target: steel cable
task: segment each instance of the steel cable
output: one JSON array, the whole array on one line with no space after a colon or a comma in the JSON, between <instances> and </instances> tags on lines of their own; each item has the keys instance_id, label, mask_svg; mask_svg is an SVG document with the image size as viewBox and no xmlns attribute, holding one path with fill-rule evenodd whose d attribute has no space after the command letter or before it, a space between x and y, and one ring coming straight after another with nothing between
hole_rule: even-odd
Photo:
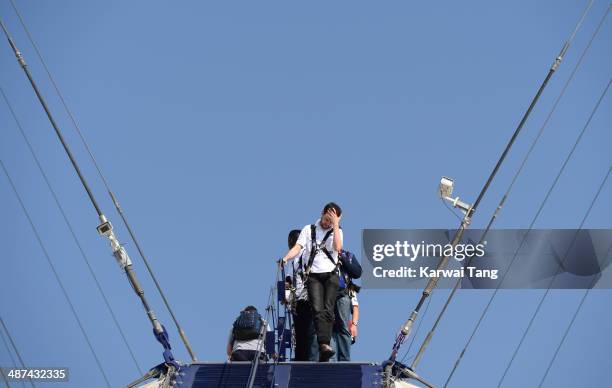
<instances>
[{"instance_id":1,"label":"steel cable","mask_svg":"<svg viewBox=\"0 0 612 388\"><path fill-rule=\"evenodd\" d=\"M444 387L448 386L464 355L469 347L488 311L500 288L509 270L515 261L529 233L542 212L544 206L549 198L559 179L577 147L599 107L601 102L607 93L611 80L609 80L606 87L599 98L570 151L566 157L562 165L553 182L549 188L546 194L521 241L510 262L503 274L497 287L490 298L483 311L464 347L460 353L452 369L445 382Z\"/></svg>"},{"instance_id":2,"label":"steel cable","mask_svg":"<svg viewBox=\"0 0 612 388\"><path fill-rule=\"evenodd\" d=\"M28 221L49 265L54 276L64 296L85 340L98 368L107 386L110 388L111 384L97 354L83 325L64 285L52 261L44 243L28 212L22 199L2 160L0 160L0 165Z\"/></svg>"},{"instance_id":3,"label":"steel cable","mask_svg":"<svg viewBox=\"0 0 612 388\"><path fill-rule=\"evenodd\" d=\"M574 77L581 65L592 43L599 32L600 28L607 16L608 12L606 11L599 24L581 54L578 60L554 102L546 118L540 127L536 136L533 140L518 169L515 173L509 185L497 206L488 223L486 228L480 238L479 244L483 241L499 214L519 177L523 171L526 164L551 119ZM418 361L435 332L450 303L454 297L461 283L461 279L458 279L453 288L444 305L426 338L423 342L416 357L415 362L412 367L415 368ZM471 264L471 258L466 265Z\"/></svg>"},{"instance_id":4,"label":"steel cable","mask_svg":"<svg viewBox=\"0 0 612 388\"><path fill-rule=\"evenodd\" d=\"M14 0L9 1L18 18L23 29L46 73L67 114L96 169L124 224L131 238L134 242L137 250L165 305L189 354L193 362L196 361L197 357L189 342L185 333L169 303L165 294L162 290L161 286L153 271L145 254L131 227L128 222L125 214L111 188L98 163L75 118L57 84L38 46L29 30L25 21L15 3Z\"/></svg>"},{"instance_id":5,"label":"steel cable","mask_svg":"<svg viewBox=\"0 0 612 388\"><path fill-rule=\"evenodd\" d=\"M106 295L91 265L90 261L79 240L70 221L69 221L64 209L43 168L19 120L2 87L0 85L0 92L15 122L18 129L27 145L30 152L62 216L90 274L93 279L97 289L100 294L115 325L126 347L139 374L142 376L143 372L139 364L131 347L128 342L125 334L122 329Z\"/></svg>"},{"instance_id":6,"label":"steel cable","mask_svg":"<svg viewBox=\"0 0 612 388\"><path fill-rule=\"evenodd\" d=\"M520 340L513 353L511 358L508 363L498 384L500 388L517 355L524 342L525 339L542 307L543 304L550 291L553 284L558 275L560 274L571 249L573 246L579 233L582 228L602 190L612 170L612 165L608 170L606 175L601 183L597 192L590 204L578 228L574 234L573 238L558 267L557 271L550 280L548 284L545 292L541 297L535 310L531 317L527 326L523 332Z\"/></svg>"}]
</instances>

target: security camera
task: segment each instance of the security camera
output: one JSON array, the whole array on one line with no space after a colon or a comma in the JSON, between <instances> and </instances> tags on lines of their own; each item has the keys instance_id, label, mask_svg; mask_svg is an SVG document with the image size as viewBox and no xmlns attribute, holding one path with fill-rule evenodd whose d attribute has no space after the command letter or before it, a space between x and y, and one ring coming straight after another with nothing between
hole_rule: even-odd
<instances>
[{"instance_id":1,"label":"security camera","mask_svg":"<svg viewBox=\"0 0 612 388\"><path fill-rule=\"evenodd\" d=\"M451 196L453 191L454 181L453 179L446 177L442 177L440 182L439 189L439 193L441 198L447 198Z\"/></svg>"},{"instance_id":2,"label":"security camera","mask_svg":"<svg viewBox=\"0 0 612 388\"><path fill-rule=\"evenodd\" d=\"M112 225L108 220L97 227L98 232L100 235L109 236L113 229L113 227Z\"/></svg>"},{"instance_id":3,"label":"security camera","mask_svg":"<svg viewBox=\"0 0 612 388\"><path fill-rule=\"evenodd\" d=\"M451 203L453 207L458 208L465 214L468 214L471 208L471 205L460 201L459 197L453 198L451 196L453 192L454 184L454 180L450 178L446 177L442 177L440 183L439 188L439 192L440 198L447 201Z\"/></svg>"}]
</instances>

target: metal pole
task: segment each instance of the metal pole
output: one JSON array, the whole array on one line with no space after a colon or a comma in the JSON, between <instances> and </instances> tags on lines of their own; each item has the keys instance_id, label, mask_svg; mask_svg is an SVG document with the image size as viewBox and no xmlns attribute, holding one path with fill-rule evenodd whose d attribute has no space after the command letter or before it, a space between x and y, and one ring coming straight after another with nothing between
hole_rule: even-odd
<instances>
[{"instance_id":1,"label":"metal pole","mask_svg":"<svg viewBox=\"0 0 612 388\"><path fill-rule=\"evenodd\" d=\"M266 329L267 329L267 321L263 319L262 326L260 332L258 344L258 349L255 355L251 369L247 386L247 388L253 388L257 372L261 351L264 345ZM273 306L269 305L270 309Z\"/></svg>"},{"instance_id":2,"label":"metal pole","mask_svg":"<svg viewBox=\"0 0 612 388\"><path fill-rule=\"evenodd\" d=\"M579 22L568 41L566 41L550 68L545 78L531 102L497 162L485 183L472 207L467 211L459 229L456 233L451 243L453 247L459 242L464 231L469 224L472 217L509 152L545 88L554 73L560 64L564 56L570 45L570 43L592 4L593 0L591 1L583 13ZM435 277L430 279L423 292L422 296L407 322L403 326L397 339L389 360L394 361L400 346L403 339L409 335L413 323L416 318L420 308L437 283L439 278ZM449 257L444 257L438 264L437 269L441 269L445 268L449 261Z\"/></svg>"},{"instance_id":3,"label":"metal pole","mask_svg":"<svg viewBox=\"0 0 612 388\"><path fill-rule=\"evenodd\" d=\"M550 79L560 64L583 20L593 4L593 0L591 0L583 12L571 35L565 43L559 53L556 57L538 91L524 115L511 140L512 143L521 129ZM438 315L434 324L424 340L411 365L411 369L415 369L420 361L450 303L454 297L461 283L461 278L457 280L442 309ZM503 207L508 196L508 190L501 199L489 221L487 226L479 240L479 244L483 242L492 225ZM481 192L474 206L478 204L483 196L483 192ZM523 164L515 176L511 185L511 187L522 168ZM483 189L483 190L490 184L491 176ZM499 168L500 162L495 166L494 173ZM470 258L465 266L469 266L473 258ZM504 157L508 150L508 146L502 155Z\"/></svg>"},{"instance_id":4,"label":"metal pole","mask_svg":"<svg viewBox=\"0 0 612 388\"><path fill-rule=\"evenodd\" d=\"M457 232L456 232L451 244L453 248L458 244L465 230L469 225L472 217L475 212L477 207L484 196L511 148L519 134L532 110L552 75L558 66L562 58L561 53L556 59L536 94L518 126L514 132L480 192L475 203L466 213ZM439 277L432 277L428 282L416 307L411 314L409 318L403 326L395 342L390 358L391 361L394 361L401 345L404 339L409 336L411 328L416 318L421 307L431 292L436 287ZM450 256L446 256L438 263L437 270L443 269L447 266ZM562 53L567 50L567 46L563 46Z\"/></svg>"},{"instance_id":5,"label":"metal pole","mask_svg":"<svg viewBox=\"0 0 612 388\"><path fill-rule=\"evenodd\" d=\"M118 263L125 272L132 287L140 299L152 325L156 336L158 340L163 345L165 350L169 352L170 346L167 340L167 334L162 326L158 321L153 311L150 307L146 299L133 270L131 261L127 253L116 237L111 225L101 210L71 151L50 111L46 102L35 82L22 55L11 37L2 20L0 20L0 25L21 67L25 73L34 91L71 162L82 184L86 191L91 202L97 213L101 223L98 227L98 232L108 238L114 255ZM171 353L168 353L169 357L173 360Z\"/></svg>"},{"instance_id":6,"label":"metal pole","mask_svg":"<svg viewBox=\"0 0 612 388\"><path fill-rule=\"evenodd\" d=\"M554 73L560 64L565 54L569 47L570 43L592 4L591 0L569 40L566 41L553 63L526 111L485 183L472 207L467 211L461 222L460 229L456 232L451 244L453 249L460 240L472 217L509 152L545 88ZM390 376L393 364L394 363L398 352L403 342L409 335L414 322L417 317L421 307L437 284L439 277L434 277L429 280L416 307L412 312L409 318L402 327L397 337L392 350L385 372L385 376ZM416 357L413 363L413 368L418 364L427 345L433 334L430 332ZM450 257L444 257L438 264L437 269L444 269L447 265ZM457 282L449 299L454 295L458 286ZM443 311L447 308L448 299ZM494 217L500 209L498 208Z\"/></svg>"},{"instance_id":7,"label":"metal pole","mask_svg":"<svg viewBox=\"0 0 612 388\"><path fill-rule=\"evenodd\" d=\"M163 292L159 283L156 278L142 249L131 227L127 221L126 217L116 197L112 191L86 140L66 102L40 51L29 30L14 0L9 1L19 20L40 61L65 109L90 157L112 200L137 249L164 303L174 322L178 332L185 346L191 357L192 361L197 361L197 358L188 340L184 331L180 325Z\"/></svg>"},{"instance_id":8,"label":"metal pole","mask_svg":"<svg viewBox=\"0 0 612 388\"><path fill-rule=\"evenodd\" d=\"M432 328L428 333L413 361L410 367L411 369L415 369L420 361L428 345L431 340L440 321L461 283L461 279L458 279L453 288L443 307L436 320ZM500 202L487 227L480 239L479 244L483 241L494 220L495 220L505 201L508 196L504 196ZM466 266L470 265L473 259L473 256L467 261Z\"/></svg>"},{"instance_id":9,"label":"metal pole","mask_svg":"<svg viewBox=\"0 0 612 388\"><path fill-rule=\"evenodd\" d=\"M428 282L417 305L410 315L408 319L402 327L398 335L389 359L391 361L395 361L398 352L404 340L408 337L420 310L426 300L436 286L439 279L439 277L432 277ZM468 211L461 222L460 228L458 229L453 238L451 244L453 248L457 245L470 222L470 211ZM445 268L447 266L448 262L452 256L446 256L441 259L436 268L437 270Z\"/></svg>"},{"instance_id":10,"label":"metal pole","mask_svg":"<svg viewBox=\"0 0 612 388\"><path fill-rule=\"evenodd\" d=\"M20 65L24 71L47 116L71 162L88 196L98 215L98 216L102 216L102 212L98 204L77 163L61 132L50 111L33 78L21 53L17 48L13 40L7 30L1 19L0 24L9 43Z\"/></svg>"},{"instance_id":11,"label":"metal pole","mask_svg":"<svg viewBox=\"0 0 612 388\"><path fill-rule=\"evenodd\" d=\"M193 362L197 361L197 357L182 327L179 323L159 283L150 266L141 246L134 233L117 199L109 187L108 192L125 226L130 236L134 242L137 250L139 253L155 285L158 290L163 301L176 327L180 337Z\"/></svg>"}]
</instances>

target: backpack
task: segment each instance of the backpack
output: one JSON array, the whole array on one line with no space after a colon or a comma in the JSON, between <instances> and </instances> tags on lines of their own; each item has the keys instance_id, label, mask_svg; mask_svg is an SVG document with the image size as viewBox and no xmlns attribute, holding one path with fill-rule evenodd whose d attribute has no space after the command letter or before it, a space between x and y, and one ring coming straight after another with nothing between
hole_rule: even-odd
<instances>
[{"instance_id":1,"label":"backpack","mask_svg":"<svg viewBox=\"0 0 612 388\"><path fill-rule=\"evenodd\" d=\"M258 338L260 334L262 326L262 319L260 314L255 310L250 310L246 311L241 311L239 316L236 319L233 324L233 329L232 331L234 339L242 341L251 340Z\"/></svg>"},{"instance_id":2,"label":"backpack","mask_svg":"<svg viewBox=\"0 0 612 388\"><path fill-rule=\"evenodd\" d=\"M339 289L345 292L349 291L351 288L355 290L357 286L357 293L360 287L353 284L353 279L357 279L361 277L362 271L361 266L352 252L346 250L342 250L338 255L338 259L340 264Z\"/></svg>"}]
</instances>

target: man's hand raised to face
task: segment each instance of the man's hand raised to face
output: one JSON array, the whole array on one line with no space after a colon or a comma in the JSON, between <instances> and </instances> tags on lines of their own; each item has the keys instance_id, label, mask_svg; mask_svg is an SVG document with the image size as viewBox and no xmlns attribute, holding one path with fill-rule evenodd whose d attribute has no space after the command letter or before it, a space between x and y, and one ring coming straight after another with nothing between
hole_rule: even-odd
<instances>
[{"instance_id":1,"label":"man's hand raised to face","mask_svg":"<svg viewBox=\"0 0 612 388\"><path fill-rule=\"evenodd\" d=\"M327 210L327 214L330 218L332 222L333 226L338 226L341 218L341 216L338 216L335 209L333 208Z\"/></svg>"}]
</instances>

